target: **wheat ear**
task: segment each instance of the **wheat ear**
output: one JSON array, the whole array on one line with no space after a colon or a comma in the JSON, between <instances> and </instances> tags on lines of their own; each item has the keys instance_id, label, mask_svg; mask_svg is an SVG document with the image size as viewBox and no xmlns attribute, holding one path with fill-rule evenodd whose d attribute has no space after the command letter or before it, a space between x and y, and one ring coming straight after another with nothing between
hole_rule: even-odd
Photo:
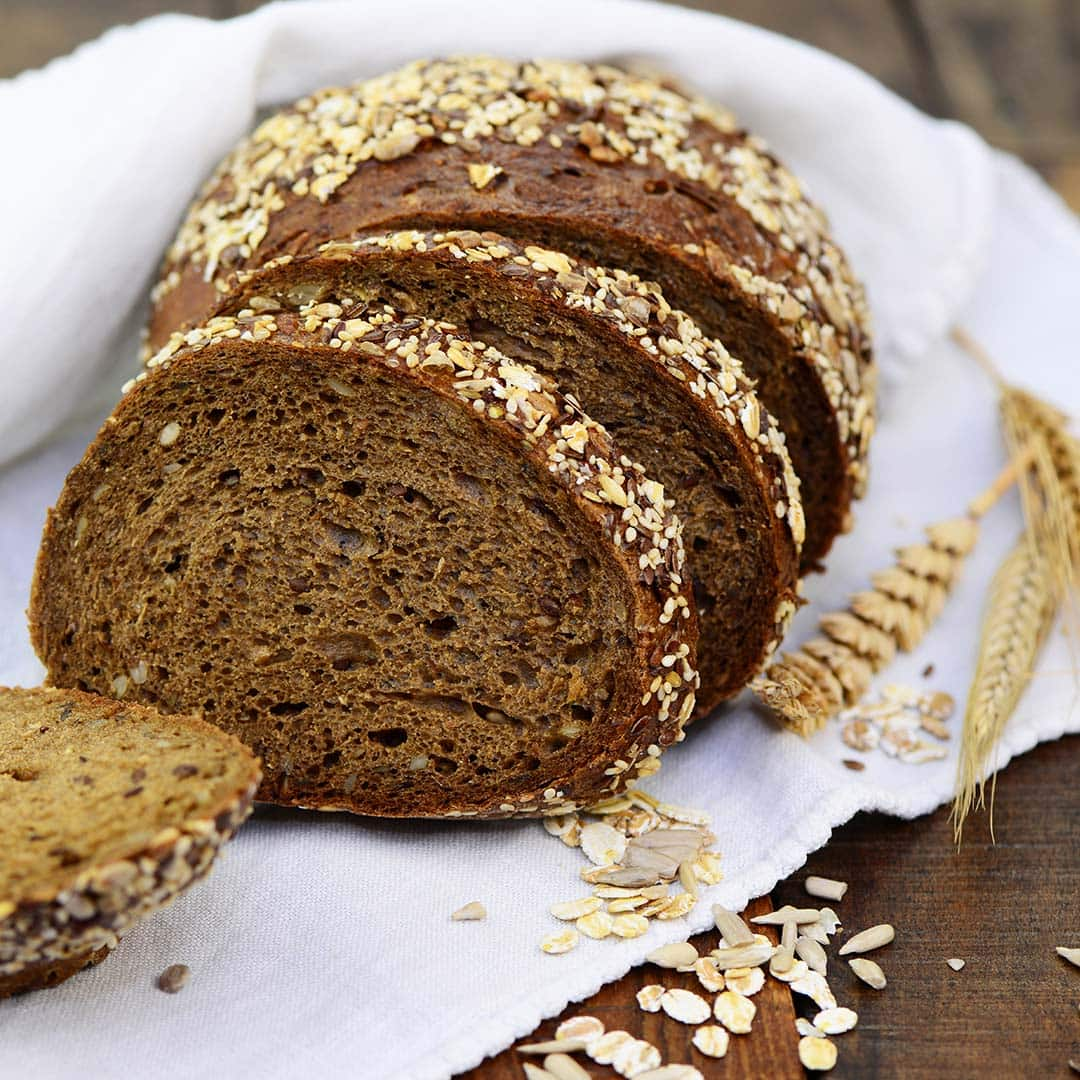
<instances>
[{"instance_id":1,"label":"wheat ear","mask_svg":"<svg viewBox=\"0 0 1080 1080\"><path fill-rule=\"evenodd\" d=\"M1010 462L989 488L972 501L966 515L931 525L925 530L927 542L900 548L894 565L871 576L872 589L854 594L847 610L826 614L819 619L820 634L795 651L785 653L751 683L752 692L773 712L782 725L804 736L814 733L845 706L854 704L865 694L874 675L892 661L897 651L913 651L940 613L966 558L978 539L978 521L1016 481L1030 459L1026 456Z\"/></svg>"}]
</instances>

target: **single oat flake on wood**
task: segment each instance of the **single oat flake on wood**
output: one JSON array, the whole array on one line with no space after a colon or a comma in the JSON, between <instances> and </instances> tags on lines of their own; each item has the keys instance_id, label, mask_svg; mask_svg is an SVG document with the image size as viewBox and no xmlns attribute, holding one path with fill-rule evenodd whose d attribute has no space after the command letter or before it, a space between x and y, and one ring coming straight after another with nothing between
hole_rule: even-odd
<instances>
[{"instance_id":1,"label":"single oat flake on wood","mask_svg":"<svg viewBox=\"0 0 1080 1080\"><path fill-rule=\"evenodd\" d=\"M798 1046L799 1058L804 1067L811 1071L829 1071L835 1066L837 1059L837 1050L835 1045L828 1039L818 1036L806 1036L801 1038Z\"/></svg>"}]
</instances>

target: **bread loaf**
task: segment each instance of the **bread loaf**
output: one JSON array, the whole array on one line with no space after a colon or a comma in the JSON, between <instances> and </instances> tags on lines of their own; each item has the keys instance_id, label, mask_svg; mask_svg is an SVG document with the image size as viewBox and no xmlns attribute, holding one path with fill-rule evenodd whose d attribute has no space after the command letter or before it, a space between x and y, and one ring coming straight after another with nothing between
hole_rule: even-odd
<instances>
[{"instance_id":1,"label":"bread loaf","mask_svg":"<svg viewBox=\"0 0 1080 1080\"><path fill-rule=\"evenodd\" d=\"M265 776L259 797L273 802L385 815L535 815L588 803L655 769L660 750L678 739L694 708L696 624L677 521L662 490L550 381L443 321L323 297L302 310L217 319L169 345L132 387L71 475L47 524L31 599L31 635L53 681L177 709L198 709L261 754Z\"/></svg>"},{"instance_id":2,"label":"bread loaf","mask_svg":"<svg viewBox=\"0 0 1080 1080\"><path fill-rule=\"evenodd\" d=\"M104 957L130 927L206 874L221 844L230 838L249 812L259 774L258 763L236 739L195 718L159 715L155 710L70 690L0 688L0 996L56 984Z\"/></svg>"},{"instance_id":3,"label":"bread loaf","mask_svg":"<svg viewBox=\"0 0 1080 1080\"><path fill-rule=\"evenodd\" d=\"M220 166L190 210L167 256L155 297L150 340L158 348L173 330L205 319L238 271L286 254L311 252L327 241L404 228L490 230L660 282L667 298L743 361L766 408L778 419L803 486L807 531L803 565L815 565L848 519L851 500L864 487L867 445L873 426L873 384L867 314L861 289L827 231L825 219L761 141L739 129L729 114L645 79L611 68L553 61L514 63L484 57L421 62L350 88L322 90L263 122Z\"/></svg>"},{"instance_id":4,"label":"bread loaf","mask_svg":"<svg viewBox=\"0 0 1080 1080\"><path fill-rule=\"evenodd\" d=\"M670 308L656 287L620 270L599 269L558 253L495 235L454 231L446 233L405 232L325 246L316 256L283 257L260 272L243 272L216 313L293 311L332 295L419 312L469 328L474 338L540 370L587 407L624 451L665 487L683 524L687 559L700 619L698 712L709 712L718 702L740 691L773 653L795 608L799 547L805 531L797 483L778 427L759 403L738 362L719 343L706 340L687 316Z\"/></svg>"}]
</instances>

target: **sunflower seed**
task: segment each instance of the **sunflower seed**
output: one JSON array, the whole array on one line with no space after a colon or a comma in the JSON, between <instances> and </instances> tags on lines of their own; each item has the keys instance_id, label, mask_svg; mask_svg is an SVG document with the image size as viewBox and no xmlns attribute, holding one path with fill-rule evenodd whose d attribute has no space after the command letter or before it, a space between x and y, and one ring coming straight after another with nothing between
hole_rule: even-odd
<instances>
[{"instance_id":1,"label":"sunflower seed","mask_svg":"<svg viewBox=\"0 0 1080 1080\"><path fill-rule=\"evenodd\" d=\"M528 1044L523 1044L516 1047L517 1051L522 1054L535 1055L555 1053L573 1053L586 1048L586 1043L578 1038L557 1038L557 1039Z\"/></svg>"},{"instance_id":2,"label":"sunflower seed","mask_svg":"<svg viewBox=\"0 0 1080 1080\"><path fill-rule=\"evenodd\" d=\"M755 967L765 963L773 957L775 949L771 943L763 944L756 942L751 944L713 950L711 954L720 969L726 970L733 968Z\"/></svg>"},{"instance_id":3,"label":"sunflower seed","mask_svg":"<svg viewBox=\"0 0 1080 1080\"><path fill-rule=\"evenodd\" d=\"M839 949L839 955L859 954L875 950L893 942L895 935L894 928L888 924L881 924L869 928L854 935Z\"/></svg>"},{"instance_id":4,"label":"sunflower seed","mask_svg":"<svg viewBox=\"0 0 1080 1080\"><path fill-rule=\"evenodd\" d=\"M679 862L660 849L642 848L630 844L626 850L623 861L624 867L629 868L654 871L656 876L672 880L678 873Z\"/></svg>"},{"instance_id":5,"label":"sunflower seed","mask_svg":"<svg viewBox=\"0 0 1080 1080\"><path fill-rule=\"evenodd\" d=\"M678 865L678 876L679 880L687 894L692 895L696 900L699 895L699 890L693 862L685 860Z\"/></svg>"},{"instance_id":6,"label":"sunflower seed","mask_svg":"<svg viewBox=\"0 0 1080 1080\"><path fill-rule=\"evenodd\" d=\"M627 848L627 838L610 826L595 821L581 829L580 844L582 850L592 863L598 866L609 866L620 863L623 855Z\"/></svg>"},{"instance_id":7,"label":"sunflower seed","mask_svg":"<svg viewBox=\"0 0 1080 1080\"><path fill-rule=\"evenodd\" d=\"M544 1068L557 1080L591 1080L590 1074L577 1062L565 1053L553 1053L544 1058Z\"/></svg>"},{"instance_id":8,"label":"sunflower seed","mask_svg":"<svg viewBox=\"0 0 1080 1080\"><path fill-rule=\"evenodd\" d=\"M566 1039L579 1040L586 1046L604 1033L604 1025L599 1019L586 1015L573 1016L559 1024L555 1033L556 1039Z\"/></svg>"},{"instance_id":9,"label":"sunflower seed","mask_svg":"<svg viewBox=\"0 0 1080 1080\"><path fill-rule=\"evenodd\" d=\"M706 843L705 834L698 829L692 828L658 828L636 838L633 842L635 846L642 847L678 850L685 850L691 854L702 849Z\"/></svg>"},{"instance_id":10,"label":"sunflower seed","mask_svg":"<svg viewBox=\"0 0 1080 1080\"><path fill-rule=\"evenodd\" d=\"M548 908L550 912L555 918L566 921L572 921L595 912L604 905L599 897L591 896L565 902L557 903Z\"/></svg>"},{"instance_id":11,"label":"sunflower seed","mask_svg":"<svg viewBox=\"0 0 1080 1080\"><path fill-rule=\"evenodd\" d=\"M806 962L811 969L823 975L827 974L827 956L821 944L817 941L805 936L800 936L795 943L795 952L798 957Z\"/></svg>"},{"instance_id":12,"label":"sunflower seed","mask_svg":"<svg viewBox=\"0 0 1080 1080\"><path fill-rule=\"evenodd\" d=\"M657 1068L661 1063L661 1055L658 1049L646 1041L634 1038L620 1045L610 1065L617 1074L630 1080L644 1072Z\"/></svg>"},{"instance_id":13,"label":"sunflower seed","mask_svg":"<svg viewBox=\"0 0 1080 1080\"><path fill-rule=\"evenodd\" d=\"M544 938L541 943L541 948L545 953L556 955L567 953L577 946L579 940L579 936L576 930L568 929Z\"/></svg>"},{"instance_id":14,"label":"sunflower seed","mask_svg":"<svg viewBox=\"0 0 1080 1080\"><path fill-rule=\"evenodd\" d=\"M873 961L865 958L858 957L848 961L849 965L858 978L868 985L877 990L883 989L887 984L887 980L880 966Z\"/></svg>"},{"instance_id":15,"label":"sunflower seed","mask_svg":"<svg viewBox=\"0 0 1080 1080\"><path fill-rule=\"evenodd\" d=\"M765 980L764 973L760 967L729 969L725 974L725 983L726 989L739 993L747 997L753 996L763 988Z\"/></svg>"},{"instance_id":16,"label":"sunflower seed","mask_svg":"<svg viewBox=\"0 0 1080 1080\"><path fill-rule=\"evenodd\" d=\"M949 958L946 962L947 964L953 971L958 972L963 969L965 965L965 961L960 958Z\"/></svg>"},{"instance_id":17,"label":"sunflower seed","mask_svg":"<svg viewBox=\"0 0 1080 1080\"><path fill-rule=\"evenodd\" d=\"M853 1029L858 1021L858 1014L853 1010L842 1007L832 1007L819 1012L812 1022L821 1034L834 1035L844 1033Z\"/></svg>"},{"instance_id":18,"label":"sunflower seed","mask_svg":"<svg viewBox=\"0 0 1080 1080\"><path fill-rule=\"evenodd\" d=\"M1080 948L1074 948L1059 946L1055 949L1057 954L1073 965L1080 967Z\"/></svg>"},{"instance_id":19,"label":"sunflower seed","mask_svg":"<svg viewBox=\"0 0 1080 1080\"><path fill-rule=\"evenodd\" d=\"M678 942L660 947L647 954L646 960L664 968L673 969L694 964L698 957L697 949L688 942Z\"/></svg>"},{"instance_id":20,"label":"sunflower seed","mask_svg":"<svg viewBox=\"0 0 1080 1080\"><path fill-rule=\"evenodd\" d=\"M812 1071L829 1071L835 1066L837 1058L837 1051L835 1046L830 1040L817 1036L808 1036L801 1038L798 1047L799 1059L805 1068Z\"/></svg>"},{"instance_id":21,"label":"sunflower seed","mask_svg":"<svg viewBox=\"0 0 1080 1080\"><path fill-rule=\"evenodd\" d=\"M631 868L619 866L610 867L593 867L582 871L581 878L591 884L603 884L622 887L637 888L656 885L659 876L656 871L642 868Z\"/></svg>"},{"instance_id":22,"label":"sunflower seed","mask_svg":"<svg viewBox=\"0 0 1080 1080\"><path fill-rule=\"evenodd\" d=\"M522 1064L526 1080L558 1080L551 1073L541 1067L529 1062L523 1062Z\"/></svg>"},{"instance_id":23,"label":"sunflower seed","mask_svg":"<svg viewBox=\"0 0 1080 1080\"><path fill-rule=\"evenodd\" d=\"M717 1025L708 1025L697 1028L692 1039L693 1045L702 1053L709 1057L716 1058L723 1058L727 1052L729 1045L729 1035L726 1029Z\"/></svg>"},{"instance_id":24,"label":"sunflower seed","mask_svg":"<svg viewBox=\"0 0 1080 1080\"><path fill-rule=\"evenodd\" d=\"M820 1009L829 1009L837 1007L837 1002L825 978L819 972L809 971L802 978L795 980L789 984L792 991L810 997Z\"/></svg>"},{"instance_id":25,"label":"sunflower seed","mask_svg":"<svg viewBox=\"0 0 1080 1080\"><path fill-rule=\"evenodd\" d=\"M731 990L726 990L717 996L714 1003L714 1014L717 1020L732 1033L737 1034L749 1033L756 1013L756 1005L748 998Z\"/></svg>"},{"instance_id":26,"label":"sunflower seed","mask_svg":"<svg viewBox=\"0 0 1080 1080\"><path fill-rule=\"evenodd\" d=\"M758 925L764 925L781 926L785 923L790 922L797 924L811 923L819 921L820 913L819 909L796 908L786 905L778 910L750 919L751 923Z\"/></svg>"},{"instance_id":27,"label":"sunflower seed","mask_svg":"<svg viewBox=\"0 0 1080 1080\"><path fill-rule=\"evenodd\" d=\"M648 984L636 993L636 999L639 1006L643 1011L651 1013L659 1012L661 1007L660 1003L664 993L664 987L658 984Z\"/></svg>"},{"instance_id":28,"label":"sunflower seed","mask_svg":"<svg viewBox=\"0 0 1080 1080\"><path fill-rule=\"evenodd\" d=\"M453 912L450 918L454 921L471 921L482 920L486 918L486 910L482 903L475 901L469 903Z\"/></svg>"},{"instance_id":29,"label":"sunflower seed","mask_svg":"<svg viewBox=\"0 0 1080 1080\"><path fill-rule=\"evenodd\" d=\"M844 896L848 888L848 884L842 881L809 875L804 882L804 888L810 896L836 901L840 901Z\"/></svg>"},{"instance_id":30,"label":"sunflower seed","mask_svg":"<svg viewBox=\"0 0 1080 1080\"><path fill-rule=\"evenodd\" d=\"M661 999L661 1007L666 1014L673 1019L685 1024L700 1024L707 1020L710 1014L710 1008L708 1002L699 995L691 991L678 988L666 990Z\"/></svg>"},{"instance_id":31,"label":"sunflower seed","mask_svg":"<svg viewBox=\"0 0 1080 1080\"><path fill-rule=\"evenodd\" d=\"M615 1030L605 1034L590 1044L586 1051L591 1060L599 1064L611 1064L620 1048L633 1038L627 1031Z\"/></svg>"},{"instance_id":32,"label":"sunflower seed","mask_svg":"<svg viewBox=\"0 0 1080 1080\"><path fill-rule=\"evenodd\" d=\"M589 914L578 918L575 922L577 930L589 937L598 940L605 938L612 933L613 918L607 911L597 910Z\"/></svg>"},{"instance_id":33,"label":"sunflower seed","mask_svg":"<svg viewBox=\"0 0 1080 1080\"><path fill-rule=\"evenodd\" d=\"M790 969L794 963L794 948L797 937L797 925L793 922L787 922L783 924L779 951L773 955L771 963L775 969L782 972Z\"/></svg>"},{"instance_id":34,"label":"sunflower seed","mask_svg":"<svg viewBox=\"0 0 1080 1080\"><path fill-rule=\"evenodd\" d=\"M174 994L182 990L187 984L191 976L191 969L186 964L172 964L162 972L157 981L157 987L165 993Z\"/></svg>"},{"instance_id":35,"label":"sunflower seed","mask_svg":"<svg viewBox=\"0 0 1080 1080\"><path fill-rule=\"evenodd\" d=\"M754 939L754 934L738 914L725 908L721 905L714 904L712 910L716 927L728 946L734 947L753 943Z\"/></svg>"}]
</instances>

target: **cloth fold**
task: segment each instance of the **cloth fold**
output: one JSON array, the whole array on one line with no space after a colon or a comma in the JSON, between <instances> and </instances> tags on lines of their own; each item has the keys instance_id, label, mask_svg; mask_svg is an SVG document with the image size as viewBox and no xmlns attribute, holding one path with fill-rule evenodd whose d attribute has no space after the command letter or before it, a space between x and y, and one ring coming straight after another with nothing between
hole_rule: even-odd
<instances>
[{"instance_id":1,"label":"cloth fold","mask_svg":"<svg viewBox=\"0 0 1080 1080\"><path fill-rule=\"evenodd\" d=\"M1080 374L1067 362L1068 320L1080 289L1080 233L1073 218L1026 168L990 150L967 127L931 120L849 65L800 44L726 19L635 0L551 0L542 7L404 0L392 6L317 0L273 5L224 24L171 15L117 31L40 71L0 84L0 127L22 166L0 174L0 216L6 241L0 285L13 298L0 332L8 379L0 408L0 508L0 682L34 684L43 676L27 640L23 613L44 513L134 364L137 331L157 262L194 190L258 111L322 85L368 76L421 55L490 51L512 56L645 57L733 109L776 148L826 210L870 293L883 378L880 431L872 455L872 484L853 532L838 542L827 574L812 577L790 640L809 637L819 612L840 606L926 524L958 513L1003 464L993 387L944 337L958 319L980 336L1011 376L1073 411L1080 405ZM777 730L745 698L693 728L648 787L669 800L711 812L726 876L685 920L656 924L641 940L585 942L564 957L541 955L538 940L555 928L548 905L581 894L580 857L532 823L408 823L265 809L243 831L209 881L131 935L108 962L56 989L0 1006L0 1073L43 1077L358 1076L381 1080L435 1080L470 1066L642 960L650 949L706 927L713 901L737 908L795 870L837 825L862 808L915 817L951 796L960 721L945 760L916 767L871 754L862 773L847 771L837 724L807 743ZM1017 502L1009 497L986 518L982 539L941 619L915 654L899 658L881 679L963 694L972 670L986 582L1021 526ZM1080 726L1066 643L1057 632L1000 748L999 761ZM174 961L192 966L193 982L175 998L154 990L153 978ZM476 898L490 911L484 923L450 923L449 912Z\"/></svg>"}]
</instances>

